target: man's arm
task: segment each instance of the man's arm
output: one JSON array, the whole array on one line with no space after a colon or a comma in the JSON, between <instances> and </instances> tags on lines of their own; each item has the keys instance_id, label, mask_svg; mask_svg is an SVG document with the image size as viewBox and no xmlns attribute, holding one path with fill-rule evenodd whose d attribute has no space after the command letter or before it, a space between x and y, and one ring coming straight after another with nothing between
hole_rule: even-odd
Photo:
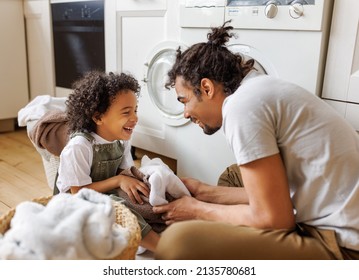
<instances>
[{"instance_id":1,"label":"man's arm","mask_svg":"<svg viewBox=\"0 0 359 280\"><path fill-rule=\"evenodd\" d=\"M241 188L214 188L211 192L208 185L204 186L196 187L195 198L188 197L184 197L173 202L162 206L154 207L155 213L163 213L163 217L168 224L182 220L199 219L226 222L237 225L242 225L260 228L280 229L281 228L294 228L295 222L292 204L290 199L289 190L285 169L279 154L277 154L240 166L242 176L245 188L245 193L240 192ZM225 196L216 192L218 191L225 191ZM248 199L248 203L244 203L246 195ZM233 206L227 202L236 202ZM233 196L231 201L229 197L231 193ZM188 189L193 188L193 183ZM229 191L223 189L234 189ZM222 201L222 205L217 203Z\"/></svg>"}]
</instances>

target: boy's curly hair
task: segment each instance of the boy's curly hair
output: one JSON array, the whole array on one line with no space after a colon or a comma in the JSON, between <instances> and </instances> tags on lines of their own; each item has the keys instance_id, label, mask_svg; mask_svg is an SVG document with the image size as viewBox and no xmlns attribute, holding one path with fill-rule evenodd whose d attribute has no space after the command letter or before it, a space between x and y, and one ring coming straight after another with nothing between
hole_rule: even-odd
<instances>
[{"instance_id":1,"label":"boy's curly hair","mask_svg":"<svg viewBox=\"0 0 359 280\"><path fill-rule=\"evenodd\" d=\"M254 60L243 61L242 55L231 52L225 45L234 34L229 32L234 28L231 26L225 26L231 21L227 21L220 27L211 29L211 32L207 34L208 42L196 43L182 53L180 47L177 51L176 60L172 68L168 73L168 80L164 86L168 89L175 86L176 77L180 76L194 88L194 92L198 99L201 96L200 85L202 79L207 78L222 84L224 88L224 92L227 96L233 93L239 86L245 75L253 68Z\"/></svg>"},{"instance_id":2,"label":"boy's curly hair","mask_svg":"<svg viewBox=\"0 0 359 280\"><path fill-rule=\"evenodd\" d=\"M70 134L74 132L96 132L96 125L92 118L95 114L101 115L105 113L118 95L128 91L133 91L138 99L139 96L140 88L138 81L131 75L122 73L118 74L111 72L107 74L99 71L90 71L81 78L73 83L73 91L69 96L66 102L67 110L67 119Z\"/></svg>"}]
</instances>

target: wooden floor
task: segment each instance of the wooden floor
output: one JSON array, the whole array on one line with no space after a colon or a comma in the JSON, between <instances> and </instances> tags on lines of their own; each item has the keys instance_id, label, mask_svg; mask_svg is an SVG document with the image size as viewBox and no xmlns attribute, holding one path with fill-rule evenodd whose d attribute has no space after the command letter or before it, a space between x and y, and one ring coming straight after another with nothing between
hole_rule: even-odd
<instances>
[{"instance_id":1,"label":"wooden floor","mask_svg":"<svg viewBox=\"0 0 359 280\"><path fill-rule=\"evenodd\" d=\"M52 195L52 190L48 187L41 158L28 138L26 133L26 129L21 128L16 130L13 132L4 132L0 133L0 215L21 202L44 196Z\"/></svg>"}]
</instances>

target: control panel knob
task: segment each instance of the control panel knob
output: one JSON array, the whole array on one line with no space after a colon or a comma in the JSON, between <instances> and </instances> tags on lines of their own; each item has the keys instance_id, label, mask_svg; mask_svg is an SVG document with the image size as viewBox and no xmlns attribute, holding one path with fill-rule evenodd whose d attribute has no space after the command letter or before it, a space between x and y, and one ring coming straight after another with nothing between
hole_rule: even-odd
<instances>
[{"instance_id":1,"label":"control panel knob","mask_svg":"<svg viewBox=\"0 0 359 280\"><path fill-rule=\"evenodd\" d=\"M265 16L268 18L274 18L277 14L278 10L277 3L274 1L270 1L266 4L265 11Z\"/></svg>"},{"instance_id":2,"label":"control panel knob","mask_svg":"<svg viewBox=\"0 0 359 280\"><path fill-rule=\"evenodd\" d=\"M63 15L64 20L65 19L69 19L71 15L73 12L73 10L69 8L67 9L66 9Z\"/></svg>"},{"instance_id":3,"label":"control panel knob","mask_svg":"<svg viewBox=\"0 0 359 280\"><path fill-rule=\"evenodd\" d=\"M295 3L291 5L289 9L289 13L292 18L296 19L301 17L302 15L303 17L304 12L304 8L302 4L300 3Z\"/></svg>"}]
</instances>

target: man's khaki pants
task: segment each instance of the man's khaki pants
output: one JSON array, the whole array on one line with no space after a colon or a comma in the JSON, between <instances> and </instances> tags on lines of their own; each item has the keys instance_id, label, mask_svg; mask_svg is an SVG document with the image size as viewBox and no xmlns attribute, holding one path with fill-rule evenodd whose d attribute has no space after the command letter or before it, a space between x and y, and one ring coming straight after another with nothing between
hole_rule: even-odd
<instances>
[{"instance_id":1,"label":"man's khaki pants","mask_svg":"<svg viewBox=\"0 0 359 280\"><path fill-rule=\"evenodd\" d=\"M265 230L248 227L231 225L226 223L217 222L199 221L191 221L179 222L172 225L162 233L155 255L155 259L162 259L175 260L184 259L191 260L198 259L202 260L209 259L228 260L226 259L261 260L265 260L269 259L276 260L308 260L313 259L318 260L341 259L359 259L359 252L339 247L335 236L335 232L330 230L322 230L303 224L298 224L294 230ZM227 168L218 180L218 185L224 186L243 187L238 165L234 165Z\"/></svg>"}]
</instances>

